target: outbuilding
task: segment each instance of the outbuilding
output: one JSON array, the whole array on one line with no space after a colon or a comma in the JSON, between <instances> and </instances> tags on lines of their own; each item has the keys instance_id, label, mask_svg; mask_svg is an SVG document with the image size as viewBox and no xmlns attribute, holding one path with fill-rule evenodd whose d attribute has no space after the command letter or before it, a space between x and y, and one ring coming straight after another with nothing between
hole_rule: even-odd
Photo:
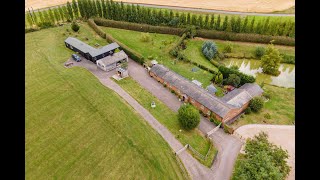
<instances>
[{"instance_id":1,"label":"outbuilding","mask_svg":"<svg viewBox=\"0 0 320 180\"><path fill-rule=\"evenodd\" d=\"M97 66L101 69L105 71L110 71L114 69L119 65L122 63L128 62L128 57L124 51L122 50L119 52L115 53L112 55L108 56L96 61Z\"/></svg>"}]
</instances>

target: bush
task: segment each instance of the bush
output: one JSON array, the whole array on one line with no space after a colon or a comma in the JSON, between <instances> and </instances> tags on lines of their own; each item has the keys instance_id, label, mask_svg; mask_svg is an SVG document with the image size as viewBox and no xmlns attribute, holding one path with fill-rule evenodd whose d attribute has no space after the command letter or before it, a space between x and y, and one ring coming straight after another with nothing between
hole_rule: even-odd
<instances>
[{"instance_id":1,"label":"bush","mask_svg":"<svg viewBox=\"0 0 320 180\"><path fill-rule=\"evenodd\" d=\"M196 108L189 104L183 105L181 105L178 111L178 117L179 121L184 129L189 130L196 128L199 125L200 121L200 114L198 110Z\"/></svg>"},{"instance_id":2,"label":"bush","mask_svg":"<svg viewBox=\"0 0 320 180\"><path fill-rule=\"evenodd\" d=\"M264 73L277 76L281 73L280 72L278 69L282 60L282 56L280 54L278 49L274 47L274 46L271 41L271 44L269 44L266 50L266 54L261 57L261 66L263 70Z\"/></svg>"},{"instance_id":3,"label":"bush","mask_svg":"<svg viewBox=\"0 0 320 180\"><path fill-rule=\"evenodd\" d=\"M240 71L225 67L224 65L219 65L221 66L218 66L219 71L223 74L223 77L227 78L231 74L235 74L240 77L241 81L240 80L240 85L242 85L246 83L251 83L255 82L255 78L253 76L244 74L245 73L240 72Z\"/></svg>"},{"instance_id":4,"label":"bush","mask_svg":"<svg viewBox=\"0 0 320 180\"><path fill-rule=\"evenodd\" d=\"M264 114L264 117L267 119L271 119L271 115L269 113L265 113L267 114Z\"/></svg>"},{"instance_id":5,"label":"bush","mask_svg":"<svg viewBox=\"0 0 320 180\"><path fill-rule=\"evenodd\" d=\"M273 44L282 45L295 46L295 38L280 36L263 35L257 34L239 33L225 32L213 30L208 30L200 29L202 30L197 30L197 36L204 38L215 39L227 40L232 41L254 42L257 43L268 43L272 40L275 40Z\"/></svg>"},{"instance_id":6,"label":"bush","mask_svg":"<svg viewBox=\"0 0 320 180\"><path fill-rule=\"evenodd\" d=\"M259 47L256 47L255 51L255 55L257 58L261 58L265 53L265 48L261 46L257 46Z\"/></svg>"},{"instance_id":7,"label":"bush","mask_svg":"<svg viewBox=\"0 0 320 180\"><path fill-rule=\"evenodd\" d=\"M250 100L249 105L249 106L253 112L258 112L263 108L264 104L264 102L262 98L260 97L254 97L254 98Z\"/></svg>"},{"instance_id":8,"label":"bush","mask_svg":"<svg viewBox=\"0 0 320 180\"><path fill-rule=\"evenodd\" d=\"M80 26L74 21L71 26L71 28L74 32L78 32L80 28Z\"/></svg>"},{"instance_id":9,"label":"bush","mask_svg":"<svg viewBox=\"0 0 320 180\"><path fill-rule=\"evenodd\" d=\"M223 52L226 53L231 53L233 49L232 45L229 41L225 47L224 46Z\"/></svg>"},{"instance_id":10,"label":"bush","mask_svg":"<svg viewBox=\"0 0 320 180\"><path fill-rule=\"evenodd\" d=\"M237 86L239 85L241 80L240 77L235 74L230 74L228 78L226 80L226 84L231 85L235 87L239 87Z\"/></svg>"},{"instance_id":11,"label":"bush","mask_svg":"<svg viewBox=\"0 0 320 180\"><path fill-rule=\"evenodd\" d=\"M211 117L210 120L212 122L217 126L221 123L220 121L213 117Z\"/></svg>"},{"instance_id":12,"label":"bush","mask_svg":"<svg viewBox=\"0 0 320 180\"><path fill-rule=\"evenodd\" d=\"M205 41L202 46L202 52L207 59L210 60L214 57L217 52L218 51L217 46L213 41Z\"/></svg>"},{"instance_id":13,"label":"bush","mask_svg":"<svg viewBox=\"0 0 320 180\"><path fill-rule=\"evenodd\" d=\"M178 50L179 52L178 48L176 48L172 50L168 53L171 55L175 57L179 56L178 55Z\"/></svg>"},{"instance_id":14,"label":"bush","mask_svg":"<svg viewBox=\"0 0 320 180\"><path fill-rule=\"evenodd\" d=\"M271 99L271 94L266 92L263 92L263 96L267 99Z\"/></svg>"},{"instance_id":15,"label":"bush","mask_svg":"<svg viewBox=\"0 0 320 180\"><path fill-rule=\"evenodd\" d=\"M125 29L143 32L156 33L169 34L178 35L182 35L184 31L184 29L180 28L167 27L163 26L153 26L151 25L134 23L119 21L110 20L101 18L94 18L94 22L99 26L113 27L116 28Z\"/></svg>"},{"instance_id":16,"label":"bush","mask_svg":"<svg viewBox=\"0 0 320 180\"><path fill-rule=\"evenodd\" d=\"M175 93L175 91L173 90L171 90L171 93Z\"/></svg>"},{"instance_id":17,"label":"bush","mask_svg":"<svg viewBox=\"0 0 320 180\"><path fill-rule=\"evenodd\" d=\"M165 84L162 85L166 88L168 86Z\"/></svg>"},{"instance_id":18,"label":"bush","mask_svg":"<svg viewBox=\"0 0 320 180\"><path fill-rule=\"evenodd\" d=\"M223 124L224 133L225 132L229 134L233 134L234 130L234 129L226 124Z\"/></svg>"},{"instance_id":19,"label":"bush","mask_svg":"<svg viewBox=\"0 0 320 180\"><path fill-rule=\"evenodd\" d=\"M192 38L197 35L197 32L196 27L192 25L193 26L188 26L185 28L184 33L185 33L187 38Z\"/></svg>"},{"instance_id":20,"label":"bush","mask_svg":"<svg viewBox=\"0 0 320 180\"><path fill-rule=\"evenodd\" d=\"M177 56L178 60L186 60L187 58L185 54L181 51L178 51L178 55Z\"/></svg>"},{"instance_id":21,"label":"bush","mask_svg":"<svg viewBox=\"0 0 320 180\"><path fill-rule=\"evenodd\" d=\"M244 112L246 114L251 114L252 111L250 107L247 107Z\"/></svg>"},{"instance_id":22,"label":"bush","mask_svg":"<svg viewBox=\"0 0 320 180\"><path fill-rule=\"evenodd\" d=\"M236 70L240 69L239 68L237 65L233 65L229 68Z\"/></svg>"},{"instance_id":23,"label":"bush","mask_svg":"<svg viewBox=\"0 0 320 180\"><path fill-rule=\"evenodd\" d=\"M281 54L282 58L281 63L294 64L295 64L295 55L293 55Z\"/></svg>"},{"instance_id":24,"label":"bush","mask_svg":"<svg viewBox=\"0 0 320 180\"><path fill-rule=\"evenodd\" d=\"M141 33L140 40L143 42L150 42L152 39L149 33Z\"/></svg>"}]
</instances>

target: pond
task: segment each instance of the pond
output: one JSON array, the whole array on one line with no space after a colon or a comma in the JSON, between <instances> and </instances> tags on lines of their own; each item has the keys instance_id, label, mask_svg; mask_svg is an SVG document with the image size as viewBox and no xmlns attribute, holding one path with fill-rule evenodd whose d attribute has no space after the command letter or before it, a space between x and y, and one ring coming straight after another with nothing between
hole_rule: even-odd
<instances>
[{"instance_id":1,"label":"pond","mask_svg":"<svg viewBox=\"0 0 320 180\"><path fill-rule=\"evenodd\" d=\"M239 71L243 72L244 73L256 77L256 82L259 83L263 82L281 87L291 88L295 88L295 65L289 64L281 64L279 68L280 73L281 72L279 76L273 76L262 73L262 69L260 66L260 60L238 59L229 58L231 59L227 59L223 60L227 67L229 67L233 65L237 65L239 67Z\"/></svg>"}]
</instances>

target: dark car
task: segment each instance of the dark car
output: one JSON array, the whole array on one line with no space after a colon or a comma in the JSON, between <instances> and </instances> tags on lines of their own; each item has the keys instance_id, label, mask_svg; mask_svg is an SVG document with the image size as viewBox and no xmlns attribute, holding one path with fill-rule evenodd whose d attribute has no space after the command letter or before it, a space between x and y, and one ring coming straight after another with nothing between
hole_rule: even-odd
<instances>
[{"instance_id":1,"label":"dark car","mask_svg":"<svg viewBox=\"0 0 320 180\"><path fill-rule=\"evenodd\" d=\"M72 57L76 62L80 62L81 60L81 58L76 54L72 54Z\"/></svg>"}]
</instances>

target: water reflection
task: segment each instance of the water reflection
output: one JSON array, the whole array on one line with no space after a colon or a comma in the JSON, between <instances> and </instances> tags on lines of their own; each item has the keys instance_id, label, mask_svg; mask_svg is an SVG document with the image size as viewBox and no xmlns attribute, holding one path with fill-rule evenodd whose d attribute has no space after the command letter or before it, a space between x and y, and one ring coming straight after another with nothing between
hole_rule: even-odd
<instances>
[{"instance_id":1,"label":"water reflection","mask_svg":"<svg viewBox=\"0 0 320 180\"><path fill-rule=\"evenodd\" d=\"M262 73L262 69L260 66L260 61L256 60L245 60L227 59L229 60L225 60L227 67L232 67L230 66L235 65L239 67L239 71L240 71L246 74L256 77L257 83L265 82L274 85L281 87L294 88L295 86L295 67L294 65L282 64L280 65L279 70L281 72L278 77L274 76L268 75Z\"/></svg>"}]
</instances>

